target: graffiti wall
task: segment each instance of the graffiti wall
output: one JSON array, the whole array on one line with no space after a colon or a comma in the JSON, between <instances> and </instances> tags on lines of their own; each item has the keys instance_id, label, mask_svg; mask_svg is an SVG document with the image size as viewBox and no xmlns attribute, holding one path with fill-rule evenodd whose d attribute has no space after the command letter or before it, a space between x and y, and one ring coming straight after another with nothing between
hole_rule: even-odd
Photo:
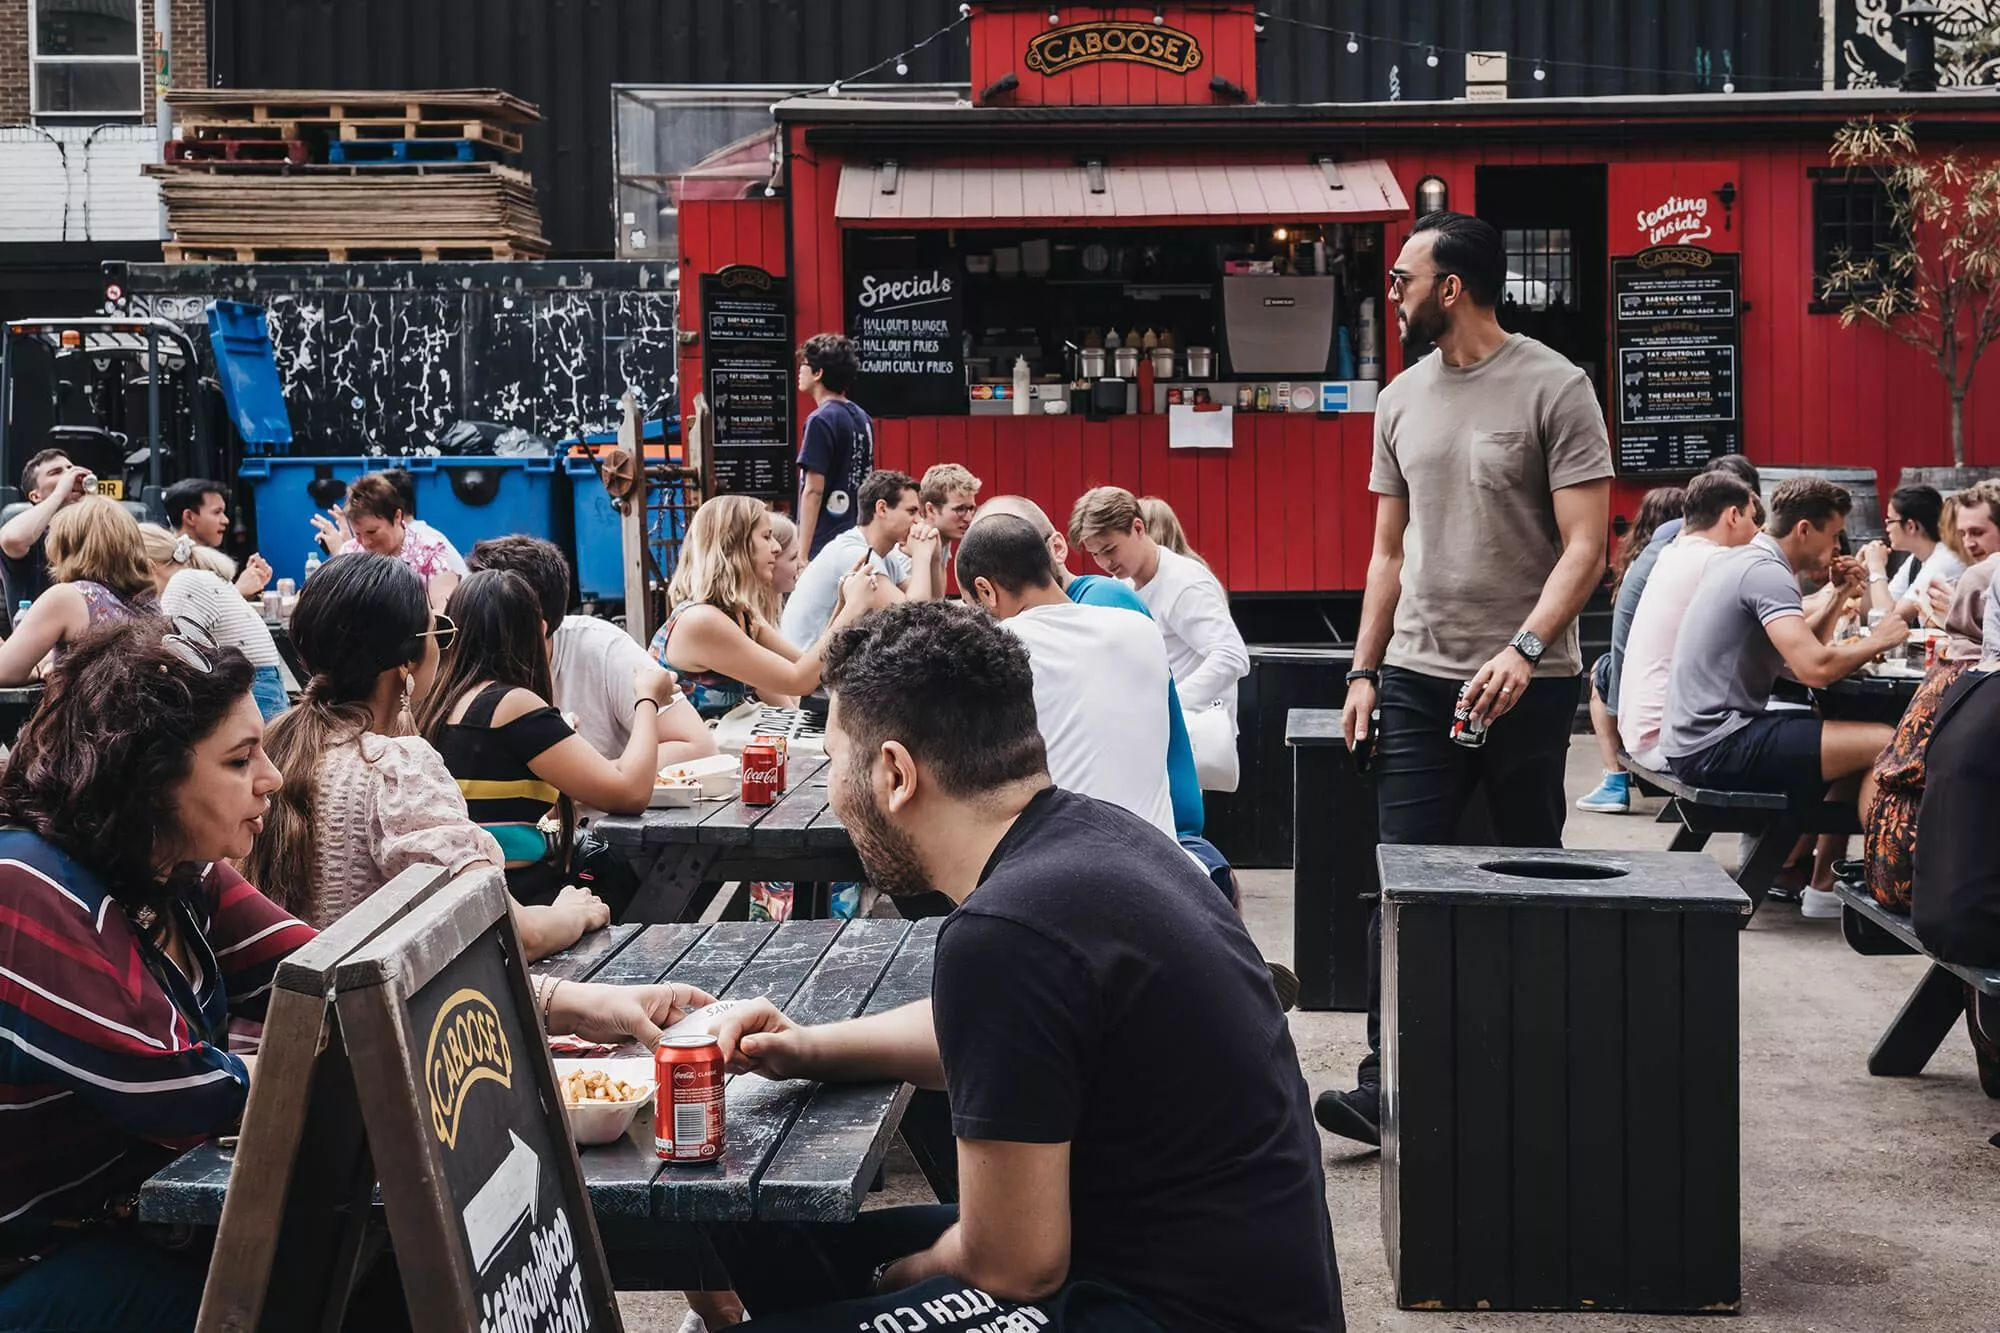
<instances>
[{"instance_id":1,"label":"graffiti wall","mask_svg":"<svg viewBox=\"0 0 2000 1333\"><path fill-rule=\"evenodd\" d=\"M412 454L427 452L456 420L476 420L516 426L555 441L616 429L619 398L630 387L645 415L664 413L674 392L676 304L666 265L622 262L514 263L477 264L135 265L126 270L124 312L162 315L204 331L204 306L212 298L254 302L268 309L277 365L299 455Z\"/></svg>"},{"instance_id":2,"label":"graffiti wall","mask_svg":"<svg viewBox=\"0 0 2000 1333\"><path fill-rule=\"evenodd\" d=\"M1839 88L1895 87L1903 74L1904 56L1900 26L1894 16L1905 7L1905 0L1829 0L1828 25L1831 86ZM2000 44L1996 44L1996 27L2000 27L2000 0L1939 0L1937 63L1941 87L1977 86L1992 83L2000 69Z\"/></svg>"}]
</instances>

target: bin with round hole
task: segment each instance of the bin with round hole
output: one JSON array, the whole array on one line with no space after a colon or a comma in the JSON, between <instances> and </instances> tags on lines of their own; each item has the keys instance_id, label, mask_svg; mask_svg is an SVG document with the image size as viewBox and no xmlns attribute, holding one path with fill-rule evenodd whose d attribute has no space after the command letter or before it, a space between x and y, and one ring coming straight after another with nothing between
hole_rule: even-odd
<instances>
[{"instance_id":1,"label":"bin with round hole","mask_svg":"<svg viewBox=\"0 0 2000 1333\"><path fill-rule=\"evenodd\" d=\"M1382 898L1382 1192L1385 1241L1398 1304L1408 1309L1719 1311L1736 1309L1740 1298L1737 947L1746 898L1712 858L1700 853L1547 851L1521 848L1381 846L1378 853Z\"/></svg>"},{"instance_id":2,"label":"bin with round hole","mask_svg":"<svg viewBox=\"0 0 2000 1333\"><path fill-rule=\"evenodd\" d=\"M463 555L470 556L477 542L490 537L525 535L549 540L571 555L572 521L566 496L558 497L558 485L568 485L556 457L473 456L411 457L401 464L410 474L417 515L444 534Z\"/></svg>"},{"instance_id":3,"label":"bin with round hole","mask_svg":"<svg viewBox=\"0 0 2000 1333\"><path fill-rule=\"evenodd\" d=\"M382 457L294 457L269 455L245 457L236 476L247 496L256 547L273 569L273 588L279 578L303 582L307 558L318 549L311 517L344 502L347 486L364 472L401 465L402 460Z\"/></svg>"}]
</instances>

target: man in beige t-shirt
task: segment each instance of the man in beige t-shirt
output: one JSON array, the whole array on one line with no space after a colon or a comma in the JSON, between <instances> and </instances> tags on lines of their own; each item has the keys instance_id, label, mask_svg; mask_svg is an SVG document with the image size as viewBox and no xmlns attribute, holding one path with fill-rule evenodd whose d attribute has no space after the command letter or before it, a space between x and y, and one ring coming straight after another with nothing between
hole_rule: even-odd
<instances>
[{"instance_id":1,"label":"man in beige t-shirt","mask_svg":"<svg viewBox=\"0 0 2000 1333\"><path fill-rule=\"evenodd\" d=\"M1612 468L1605 422L1595 390L1583 370L1538 341L1502 330L1495 316L1506 264L1499 233L1480 219L1445 211L1422 218L1389 274L1407 360L1435 343L1379 395L1370 488L1378 497L1375 537L1343 719L1348 744L1373 741L1382 843L1454 844L1464 807L1482 784L1496 840L1515 846L1559 847L1567 805L1563 786L1568 741L1582 685L1575 619L1604 574ZM1323 1093L1315 1109L1322 1126L1347 1138L1378 1141L1379 978L1371 976L1369 1046L1355 1091ZM1461 747L1450 736L1459 690L1470 684L1472 711L1490 727L1483 747Z\"/></svg>"}]
</instances>

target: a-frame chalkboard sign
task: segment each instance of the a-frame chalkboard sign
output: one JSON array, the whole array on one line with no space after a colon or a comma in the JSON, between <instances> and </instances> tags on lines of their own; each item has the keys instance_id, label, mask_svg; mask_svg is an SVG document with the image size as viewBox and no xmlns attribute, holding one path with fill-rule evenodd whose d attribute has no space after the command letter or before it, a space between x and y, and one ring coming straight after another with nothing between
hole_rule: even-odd
<instances>
[{"instance_id":1,"label":"a-frame chalkboard sign","mask_svg":"<svg viewBox=\"0 0 2000 1333\"><path fill-rule=\"evenodd\" d=\"M500 874L483 872L448 885L343 960L335 969L334 1004L346 1045L413 1327L439 1333L479 1333L483 1328L622 1333L617 1303Z\"/></svg>"},{"instance_id":2,"label":"a-frame chalkboard sign","mask_svg":"<svg viewBox=\"0 0 2000 1333\"><path fill-rule=\"evenodd\" d=\"M439 868L408 870L286 961L278 971L198 1325L198 1333L339 1329L353 1284L383 1239L369 1224L378 1181L413 1327L445 1333L478 1333L483 1322L525 1329L623 1330L499 871L479 870L447 882Z\"/></svg>"}]
</instances>

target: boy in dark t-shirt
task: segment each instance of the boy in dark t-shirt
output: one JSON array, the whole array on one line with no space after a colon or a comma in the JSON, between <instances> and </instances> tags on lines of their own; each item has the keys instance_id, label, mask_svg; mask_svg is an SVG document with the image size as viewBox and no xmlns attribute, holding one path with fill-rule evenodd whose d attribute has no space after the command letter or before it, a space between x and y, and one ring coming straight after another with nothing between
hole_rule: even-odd
<instances>
[{"instance_id":1,"label":"boy in dark t-shirt","mask_svg":"<svg viewBox=\"0 0 2000 1333\"><path fill-rule=\"evenodd\" d=\"M798 352L798 390L813 397L815 409L805 423L798 457L799 475L798 524L802 546L809 557L816 555L831 539L856 525L856 498L861 481L874 469L872 422L868 414L845 397L860 367L852 342L842 335L823 333L806 340Z\"/></svg>"},{"instance_id":2,"label":"boy in dark t-shirt","mask_svg":"<svg viewBox=\"0 0 2000 1333\"><path fill-rule=\"evenodd\" d=\"M958 904L938 934L932 999L851 1022L800 1028L763 1000L729 1012L717 1032L729 1068L778 1078L899 1079L949 1091L962 1207L870 1211L832 1237L780 1231L746 1232L725 1248L731 1278L762 1333L871 1326L870 1317L977 1289L980 1328L998 1312L1026 1310L1035 1326L1089 1333L1335 1333L1344 1327L1318 1142L1296 1053L1266 967L1235 912L1169 836L1132 813L1049 785L1026 649L993 621L964 605L927 602L878 611L832 639L828 653L830 798L876 886L897 895L936 888Z\"/></svg>"}]
</instances>

